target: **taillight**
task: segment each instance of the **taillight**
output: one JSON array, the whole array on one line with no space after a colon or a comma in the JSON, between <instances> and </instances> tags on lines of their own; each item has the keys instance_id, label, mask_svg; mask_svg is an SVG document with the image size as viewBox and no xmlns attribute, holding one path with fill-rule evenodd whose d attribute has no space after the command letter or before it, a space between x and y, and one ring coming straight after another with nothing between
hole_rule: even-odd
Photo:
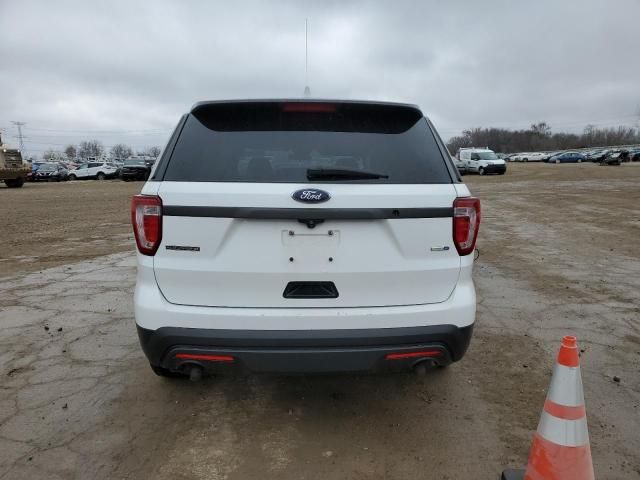
<instances>
[{"instance_id":1,"label":"taillight","mask_svg":"<svg viewBox=\"0 0 640 480\"><path fill-rule=\"evenodd\" d=\"M131 211L131 219L137 246L140 253L151 256L155 255L162 238L162 203L160 197L156 196L141 195L137 195L132 198Z\"/></svg>"},{"instance_id":2,"label":"taillight","mask_svg":"<svg viewBox=\"0 0 640 480\"><path fill-rule=\"evenodd\" d=\"M481 218L480 205L480 200L472 197L456 198L453 205L454 209L453 226L453 237L454 243L458 252L461 256L467 255L473 252L475 246Z\"/></svg>"}]
</instances>

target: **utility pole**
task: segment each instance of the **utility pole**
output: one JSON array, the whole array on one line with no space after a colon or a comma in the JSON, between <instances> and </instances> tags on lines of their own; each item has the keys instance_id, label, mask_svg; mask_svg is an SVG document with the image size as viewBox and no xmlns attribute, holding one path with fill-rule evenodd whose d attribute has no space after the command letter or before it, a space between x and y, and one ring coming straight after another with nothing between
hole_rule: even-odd
<instances>
[{"instance_id":1,"label":"utility pole","mask_svg":"<svg viewBox=\"0 0 640 480\"><path fill-rule=\"evenodd\" d=\"M16 126L18 130L18 135L20 152L22 153L23 158L26 158L24 150L24 139L22 131L22 127L27 124L25 123L27 122L13 121L12 120L12 124Z\"/></svg>"}]
</instances>

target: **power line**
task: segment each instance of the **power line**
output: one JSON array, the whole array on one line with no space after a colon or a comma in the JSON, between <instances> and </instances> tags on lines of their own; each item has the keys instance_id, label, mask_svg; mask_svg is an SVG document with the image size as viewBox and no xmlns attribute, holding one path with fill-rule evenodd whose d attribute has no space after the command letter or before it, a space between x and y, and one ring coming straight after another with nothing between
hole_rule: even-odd
<instances>
[{"instance_id":1,"label":"power line","mask_svg":"<svg viewBox=\"0 0 640 480\"><path fill-rule=\"evenodd\" d=\"M117 135L155 133L162 133L171 130L170 128L164 129L160 128L133 129L129 130L125 129L121 130L89 130L70 128L72 129L54 128L44 128L30 127L30 130L35 130L39 132L66 133L94 135Z\"/></svg>"},{"instance_id":2,"label":"power line","mask_svg":"<svg viewBox=\"0 0 640 480\"><path fill-rule=\"evenodd\" d=\"M94 138L99 137L115 137L140 138L164 136L168 136L171 131L163 131L165 132L149 133L134 133L128 134L124 133L120 134L102 133L98 134L94 133L90 134L76 133L65 133L57 134L59 133L43 134L39 133L33 134L31 132L28 138L42 138L46 139L48 138L55 139L76 138L81 137L85 138L90 137Z\"/></svg>"}]
</instances>

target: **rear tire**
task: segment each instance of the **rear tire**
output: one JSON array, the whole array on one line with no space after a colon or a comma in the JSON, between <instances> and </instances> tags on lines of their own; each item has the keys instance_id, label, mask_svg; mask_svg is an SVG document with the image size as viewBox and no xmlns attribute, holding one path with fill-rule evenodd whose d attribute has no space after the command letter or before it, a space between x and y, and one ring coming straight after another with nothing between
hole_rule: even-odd
<instances>
[{"instance_id":1,"label":"rear tire","mask_svg":"<svg viewBox=\"0 0 640 480\"><path fill-rule=\"evenodd\" d=\"M579 159L578 158L577 163L582 163L582 161L583 160Z\"/></svg>"},{"instance_id":2,"label":"rear tire","mask_svg":"<svg viewBox=\"0 0 640 480\"><path fill-rule=\"evenodd\" d=\"M97 175L97 180L102 181L106 179L106 177L104 173L103 172L99 172Z\"/></svg>"},{"instance_id":3,"label":"rear tire","mask_svg":"<svg viewBox=\"0 0 640 480\"><path fill-rule=\"evenodd\" d=\"M560 164L562 162L558 159L556 159L555 162L556 164Z\"/></svg>"},{"instance_id":4,"label":"rear tire","mask_svg":"<svg viewBox=\"0 0 640 480\"><path fill-rule=\"evenodd\" d=\"M12 179L4 180L4 181L8 189L9 188L21 188L24 184L24 178L20 177L16 179Z\"/></svg>"},{"instance_id":5,"label":"rear tire","mask_svg":"<svg viewBox=\"0 0 640 480\"><path fill-rule=\"evenodd\" d=\"M484 169L485 168L480 167L478 171L479 175L485 175L486 173Z\"/></svg>"},{"instance_id":6,"label":"rear tire","mask_svg":"<svg viewBox=\"0 0 640 480\"><path fill-rule=\"evenodd\" d=\"M71 174L68 176L68 180L71 181L75 181L77 178L74 174Z\"/></svg>"}]
</instances>

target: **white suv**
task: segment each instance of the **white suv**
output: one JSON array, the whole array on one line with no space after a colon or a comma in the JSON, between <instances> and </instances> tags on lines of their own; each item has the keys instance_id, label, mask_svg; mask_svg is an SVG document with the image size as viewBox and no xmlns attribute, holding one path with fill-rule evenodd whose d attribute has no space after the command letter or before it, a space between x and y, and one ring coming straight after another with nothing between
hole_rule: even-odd
<instances>
[{"instance_id":1,"label":"white suv","mask_svg":"<svg viewBox=\"0 0 640 480\"><path fill-rule=\"evenodd\" d=\"M103 180L117 176L118 168L115 164L103 161L90 161L80 165L77 169L73 170L69 173L69 180L84 179L94 179Z\"/></svg>"},{"instance_id":2,"label":"white suv","mask_svg":"<svg viewBox=\"0 0 640 480\"><path fill-rule=\"evenodd\" d=\"M200 102L183 116L140 195L133 197L131 215L137 246L138 271L134 302L139 339L154 371L163 376L188 375L197 380L204 373L245 370L279 372L350 372L416 369L421 372L428 366L444 366L463 357L470 340L475 317L476 300L472 274L473 254L480 221L480 201L470 196L434 127L416 106L394 103L304 100L285 100Z\"/></svg>"}]
</instances>

